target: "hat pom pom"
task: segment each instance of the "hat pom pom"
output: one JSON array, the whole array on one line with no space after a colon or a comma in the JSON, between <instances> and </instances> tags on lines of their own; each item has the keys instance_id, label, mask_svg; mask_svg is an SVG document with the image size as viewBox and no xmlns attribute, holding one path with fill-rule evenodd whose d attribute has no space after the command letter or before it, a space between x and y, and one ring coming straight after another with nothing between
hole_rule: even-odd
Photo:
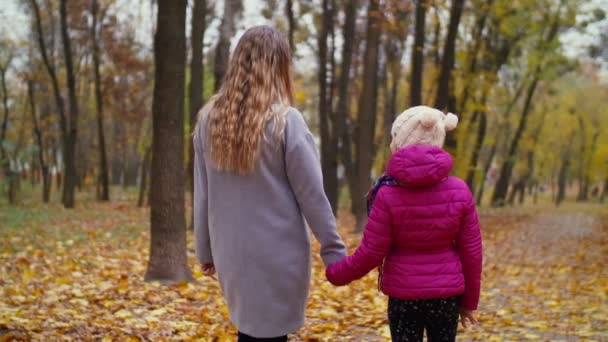
<instances>
[{"instance_id":1,"label":"hat pom pom","mask_svg":"<svg viewBox=\"0 0 608 342\"><path fill-rule=\"evenodd\" d=\"M455 129L458 123L458 118L455 114L449 113L448 113L445 118L444 121L446 131L451 131Z\"/></svg>"},{"instance_id":2,"label":"hat pom pom","mask_svg":"<svg viewBox=\"0 0 608 342\"><path fill-rule=\"evenodd\" d=\"M420 118L419 120L422 127L426 129L430 129L434 127L437 123L438 119L438 117L435 112L429 111L425 111L420 114Z\"/></svg>"}]
</instances>

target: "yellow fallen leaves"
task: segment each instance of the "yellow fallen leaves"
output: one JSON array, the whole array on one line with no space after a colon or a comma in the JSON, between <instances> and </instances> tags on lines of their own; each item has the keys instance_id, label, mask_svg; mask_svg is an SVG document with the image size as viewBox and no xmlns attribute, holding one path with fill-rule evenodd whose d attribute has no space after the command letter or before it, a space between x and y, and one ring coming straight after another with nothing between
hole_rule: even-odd
<instances>
[{"instance_id":1,"label":"yellow fallen leaves","mask_svg":"<svg viewBox=\"0 0 608 342\"><path fill-rule=\"evenodd\" d=\"M0 340L34 340L43 341L67 339L108 341L175 340L234 341L236 332L230 323L218 284L202 276L193 256L191 241L189 255L196 282L169 286L143 282L148 250L148 213L126 202L117 204L87 203L82 207L69 212L58 207L32 208L44 212L45 222L31 220L18 227L3 227L0 231ZM539 216L533 211L483 211L484 255L484 274L479 315L481 324L467 331L460 331L459 341L544 341L563 340L608 341L608 274L605 267L608 263L608 225L595 224L589 228L589 222L604 223L608 215L594 219L571 211L552 211ZM376 271L347 287L335 288L325 281L323 268L318 256L318 246L314 243L314 268L306 326L291 337L295 341L385 341L390 339L386 310L386 297L377 291ZM352 218L343 215L340 221L341 232L352 252L361 237L351 234ZM0 217L9 215L3 211L16 209L0 208Z\"/></svg>"}]
</instances>

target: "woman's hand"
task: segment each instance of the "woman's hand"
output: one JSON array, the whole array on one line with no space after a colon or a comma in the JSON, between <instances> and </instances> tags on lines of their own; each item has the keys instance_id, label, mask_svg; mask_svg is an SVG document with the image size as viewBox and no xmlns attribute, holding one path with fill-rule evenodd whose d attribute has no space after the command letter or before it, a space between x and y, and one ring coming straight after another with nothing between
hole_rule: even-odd
<instances>
[{"instance_id":1,"label":"woman's hand","mask_svg":"<svg viewBox=\"0 0 608 342\"><path fill-rule=\"evenodd\" d=\"M210 263L206 263L208 264L202 264L201 266L203 275L208 276L215 280L216 280L215 273L216 272L215 269L214 264Z\"/></svg>"},{"instance_id":2,"label":"woman's hand","mask_svg":"<svg viewBox=\"0 0 608 342\"><path fill-rule=\"evenodd\" d=\"M473 310L469 310L463 309L462 308L458 311L460 311L460 318L462 326L466 329L467 327L467 320L470 325L475 325L479 323L475 317L475 314Z\"/></svg>"}]
</instances>

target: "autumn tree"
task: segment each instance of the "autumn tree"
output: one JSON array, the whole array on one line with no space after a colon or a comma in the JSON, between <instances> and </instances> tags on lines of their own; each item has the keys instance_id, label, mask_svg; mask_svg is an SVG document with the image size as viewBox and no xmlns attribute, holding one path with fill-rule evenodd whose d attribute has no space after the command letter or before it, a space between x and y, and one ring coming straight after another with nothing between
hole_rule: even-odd
<instances>
[{"instance_id":1,"label":"autumn tree","mask_svg":"<svg viewBox=\"0 0 608 342\"><path fill-rule=\"evenodd\" d=\"M231 39L234 35L236 30L236 23L242 12L243 8L242 0L224 0L224 9L219 31L219 36L215 52L214 71L214 87L215 91L219 90L228 66L230 54L230 45Z\"/></svg>"},{"instance_id":2,"label":"autumn tree","mask_svg":"<svg viewBox=\"0 0 608 342\"><path fill-rule=\"evenodd\" d=\"M10 117L9 100L9 96L7 84L7 72L13 59L13 55L8 44L2 41L1 45L3 49L0 64L0 84L2 92L2 103L3 115L0 130L0 162L4 176L8 180L7 195L9 204L14 204L16 199L15 196L15 177L19 176L14 174L11 166L9 154L6 147L8 145L6 141L8 125Z\"/></svg>"},{"instance_id":3,"label":"autumn tree","mask_svg":"<svg viewBox=\"0 0 608 342\"><path fill-rule=\"evenodd\" d=\"M213 7L209 5L207 0L195 0L191 17L191 49L190 72L189 95L189 121L190 131L189 137L191 137L194 131L196 125L197 115L203 104L204 65L203 56L203 52L205 32L208 25L208 17ZM194 185L193 178L194 149L192 139L188 139L189 145L188 171L189 187L191 194L193 194Z\"/></svg>"},{"instance_id":4,"label":"autumn tree","mask_svg":"<svg viewBox=\"0 0 608 342\"><path fill-rule=\"evenodd\" d=\"M98 180L100 187L99 199L103 201L109 201L110 197L109 180L108 161L106 147L104 128L104 122L103 99L100 69L100 52L99 46L100 36L99 32L102 26L98 24L103 18L102 14L100 19L98 0L91 0L91 10L92 24L90 28L90 34L92 49L92 54L94 74L95 97L97 120L98 143L99 161L99 173Z\"/></svg>"},{"instance_id":5,"label":"autumn tree","mask_svg":"<svg viewBox=\"0 0 608 342\"><path fill-rule=\"evenodd\" d=\"M34 85L33 79L27 79L27 83L28 99L33 126L33 131L37 147L38 162L40 167L43 187L42 188L42 198L44 203L48 203L50 199L51 187L51 177L48 158L45 153L46 145L40 122L38 118Z\"/></svg>"},{"instance_id":6,"label":"autumn tree","mask_svg":"<svg viewBox=\"0 0 608 342\"><path fill-rule=\"evenodd\" d=\"M341 53L341 62L339 79L337 80L338 92L338 97L335 118L335 133L339 140L339 158L344 167L351 198L355 198L356 194L356 182L354 161L352 155L352 145L350 135L350 123L349 119L351 96L350 97L351 81L351 69L355 44L356 15L359 4L359 0L349 0L344 3L344 24L342 29L343 37L343 45ZM354 213L361 204L359 201L352 200L351 208Z\"/></svg>"},{"instance_id":7,"label":"autumn tree","mask_svg":"<svg viewBox=\"0 0 608 342\"><path fill-rule=\"evenodd\" d=\"M168 283L191 280L192 276L187 264L186 249L186 235L184 201L184 148L184 104L185 62L186 39L185 35L187 2L183 0L158 0L157 30L154 39L155 67L155 79L153 101L153 136L151 182L151 234L150 255L145 280L150 281L157 280Z\"/></svg>"},{"instance_id":8,"label":"autumn tree","mask_svg":"<svg viewBox=\"0 0 608 342\"><path fill-rule=\"evenodd\" d=\"M337 152L338 144L338 137L333 127L335 126L333 115L332 94L333 90L331 86L333 82L332 76L329 72L328 67L333 56L328 48L328 38L330 33L333 29L334 9L334 1L324 0L322 2L321 22L318 37L318 59L319 63L318 74L318 80L319 98L318 102L319 124L321 143L321 160L323 175L324 188L334 213L337 211L338 189L338 174L337 176L338 162Z\"/></svg>"},{"instance_id":9,"label":"autumn tree","mask_svg":"<svg viewBox=\"0 0 608 342\"><path fill-rule=\"evenodd\" d=\"M374 141L377 107L378 81L378 66L379 60L378 55L381 31L380 27L382 21L379 1L371 0L368 9L364 59L362 80L363 85L359 99L357 117L357 126L355 140L356 162L356 182L355 191L352 195L352 200L355 204L356 229L361 232L367 220L367 214L363 198L371 182L371 170L375 153L374 148Z\"/></svg>"},{"instance_id":10,"label":"autumn tree","mask_svg":"<svg viewBox=\"0 0 608 342\"><path fill-rule=\"evenodd\" d=\"M532 101L538 85L541 80L546 61L557 36L558 31L564 22L563 4L562 0L559 5L549 17L551 21L547 31L542 33L538 36L536 45L539 50L538 59L532 69L532 73L531 80L527 88L522 108L522 112L513 138L511 142L501 169L492 197L492 206L504 206L515 163L515 158L518 151L520 140L526 128L527 120L532 108Z\"/></svg>"},{"instance_id":11,"label":"autumn tree","mask_svg":"<svg viewBox=\"0 0 608 342\"><path fill-rule=\"evenodd\" d=\"M60 20L61 34L67 82L69 105L69 117L63 120L64 142L64 154L65 174L62 201L66 208L73 208L75 203L75 193L77 182L76 151L79 109L76 91L76 83L72 51L68 25L67 0L60 0Z\"/></svg>"},{"instance_id":12,"label":"autumn tree","mask_svg":"<svg viewBox=\"0 0 608 342\"><path fill-rule=\"evenodd\" d=\"M451 4L450 13L450 18L448 26L448 30L443 49L443 55L441 59L441 65L437 88L437 92L435 100L435 108L445 111L456 112L455 100L451 86L452 74L455 61L456 41L460 20L465 2L464 0L453 0ZM451 149L456 148L456 141L454 138L454 133L449 133L446 138L446 148Z\"/></svg>"},{"instance_id":13,"label":"autumn tree","mask_svg":"<svg viewBox=\"0 0 608 342\"><path fill-rule=\"evenodd\" d=\"M421 0L416 2L415 13L415 23L414 44L412 48L412 52L410 74L410 106L422 105L422 88L424 64L425 23L426 19L426 12L428 5L426 0Z\"/></svg>"}]
</instances>

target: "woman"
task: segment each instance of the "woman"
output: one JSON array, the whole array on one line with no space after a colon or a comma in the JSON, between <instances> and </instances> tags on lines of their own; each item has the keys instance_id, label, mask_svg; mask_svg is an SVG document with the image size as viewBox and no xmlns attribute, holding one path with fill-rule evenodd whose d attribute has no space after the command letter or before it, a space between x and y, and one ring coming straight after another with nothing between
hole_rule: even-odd
<instances>
[{"instance_id":1,"label":"woman","mask_svg":"<svg viewBox=\"0 0 608 342\"><path fill-rule=\"evenodd\" d=\"M290 49L286 37L269 26L258 26L248 30L240 40L232 56L222 87L201 111L194 138L195 152L195 170L194 219L197 255L205 275L212 276L216 270L232 321L239 331L239 341L287 341L287 335L303 325L310 280L310 242L303 215L321 245L321 256L326 266L345 257L345 247L336 230L336 223L322 185L322 175L313 138L300 113L292 107L293 92Z\"/></svg>"}]
</instances>

